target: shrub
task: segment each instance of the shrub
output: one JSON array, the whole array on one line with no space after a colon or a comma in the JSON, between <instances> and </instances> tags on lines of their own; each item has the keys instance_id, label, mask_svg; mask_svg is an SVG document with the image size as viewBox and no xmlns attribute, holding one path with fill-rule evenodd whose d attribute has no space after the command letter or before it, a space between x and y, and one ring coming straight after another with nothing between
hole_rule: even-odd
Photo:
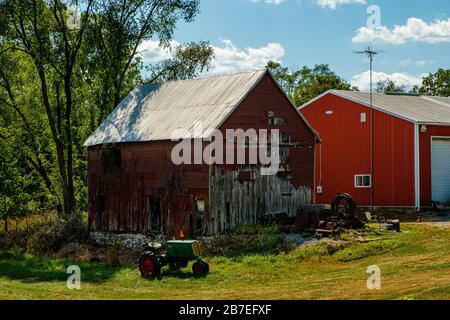
<instances>
[{"instance_id":1,"label":"shrub","mask_svg":"<svg viewBox=\"0 0 450 320\"><path fill-rule=\"evenodd\" d=\"M235 234L240 235L252 235L271 234L275 234L279 232L279 226L275 224L265 225L258 224L256 225L246 225L238 227L234 232Z\"/></svg>"},{"instance_id":2,"label":"shrub","mask_svg":"<svg viewBox=\"0 0 450 320\"><path fill-rule=\"evenodd\" d=\"M283 237L281 235L277 234L263 234L253 238L250 242L250 250L258 252L273 251L280 247L283 241Z\"/></svg>"},{"instance_id":3,"label":"shrub","mask_svg":"<svg viewBox=\"0 0 450 320\"><path fill-rule=\"evenodd\" d=\"M9 227L7 232L4 231L4 227L3 225L0 231L0 250L9 250L18 248L22 249L26 249L28 241L31 235L41 228L43 226L57 221L56 214L50 213L48 214L37 214L26 216L12 220L8 220Z\"/></svg>"},{"instance_id":4,"label":"shrub","mask_svg":"<svg viewBox=\"0 0 450 320\"><path fill-rule=\"evenodd\" d=\"M67 259L84 262L85 261L91 261L93 248L92 246L85 244L81 244L77 242L73 242L65 245L60 249L54 257L57 258L63 259Z\"/></svg>"},{"instance_id":5,"label":"shrub","mask_svg":"<svg viewBox=\"0 0 450 320\"><path fill-rule=\"evenodd\" d=\"M109 245L107 249L105 250L105 254L103 260L105 262L109 265L114 267L118 267L123 265L121 259L124 255L124 254L127 250L121 241L114 241L113 243Z\"/></svg>"},{"instance_id":6,"label":"shrub","mask_svg":"<svg viewBox=\"0 0 450 320\"><path fill-rule=\"evenodd\" d=\"M26 234L23 234L23 232L18 233L14 232L2 232L0 236L0 250L9 250L11 249L25 247L26 245L27 238Z\"/></svg>"},{"instance_id":7,"label":"shrub","mask_svg":"<svg viewBox=\"0 0 450 320\"><path fill-rule=\"evenodd\" d=\"M30 237L27 244L27 248L30 253L41 255L49 255L57 252L65 245L69 243L84 241L88 239L88 234L87 225L83 222L81 218L77 216L66 220L60 220L52 221L45 225L40 226Z\"/></svg>"}]
</instances>

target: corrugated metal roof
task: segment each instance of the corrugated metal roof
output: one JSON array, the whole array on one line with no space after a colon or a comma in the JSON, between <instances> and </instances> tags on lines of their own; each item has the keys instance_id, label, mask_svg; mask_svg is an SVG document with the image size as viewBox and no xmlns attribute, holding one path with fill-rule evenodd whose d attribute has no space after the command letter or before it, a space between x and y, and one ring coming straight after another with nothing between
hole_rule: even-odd
<instances>
[{"instance_id":1,"label":"corrugated metal roof","mask_svg":"<svg viewBox=\"0 0 450 320\"><path fill-rule=\"evenodd\" d=\"M206 130L218 128L266 74L267 70L259 71L223 76L177 81L164 84L160 86L156 85L145 85L135 88L115 109L112 113L90 137L85 143L87 147L104 144L130 142L139 142L159 140L169 140L173 138L183 138L181 132L173 136L179 129L186 130L190 133L194 133L194 123L201 122L204 130L195 135L194 138L206 138Z\"/></svg>"},{"instance_id":2,"label":"corrugated metal roof","mask_svg":"<svg viewBox=\"0 0 450 320\"><path fill-rule=\"evenodd\" d=\"M409 121L424 124L444 124L442 125L450 124L450 98L442 97L421 96L401 95L392 95L381 93L373 93L373 108L392 114ZM366 105L370 105L370 93L353 91L331 90L330 92L337 95Z\"/></svg>"}]
</instances>

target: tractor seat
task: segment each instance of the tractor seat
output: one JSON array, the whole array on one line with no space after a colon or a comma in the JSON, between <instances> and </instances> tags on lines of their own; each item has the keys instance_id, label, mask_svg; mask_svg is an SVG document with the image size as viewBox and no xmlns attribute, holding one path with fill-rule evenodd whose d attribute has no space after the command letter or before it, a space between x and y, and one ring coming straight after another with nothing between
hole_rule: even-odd
<instances>
[{"instance_id":1,"label":"tractor seat","mask_svg":"<svg viewBox=\"0 0 450 320\"><path fill-rule=\"evenodd\" d=\"M150 242L148 245L149 247L154 249L157 250L161 249L162 248L162 244L160 243L154 242Z\"/></svg>"}]
</instances>

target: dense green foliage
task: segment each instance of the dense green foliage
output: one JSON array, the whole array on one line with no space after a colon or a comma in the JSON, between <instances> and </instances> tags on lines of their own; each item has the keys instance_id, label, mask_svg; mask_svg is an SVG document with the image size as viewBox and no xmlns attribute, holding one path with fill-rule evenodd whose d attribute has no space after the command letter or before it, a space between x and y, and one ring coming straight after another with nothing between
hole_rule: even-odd
<instances>
[{"instance_id":1,"label":"dense green foliage","mask_svg":"<svg viewBox=\"0 0 450 320\"><path fill-rule=\"evenodd\" d=\"M305 66L299 69L295 68L290 69L272 61L268 61L267 67L279 82L287 94L292 100L296 106L300 106L329 90L354 90L358 92L359 88L353 87L334 72L325 64L316 65L312 68ZM409 90L412 93L417 93L422 95L450 97L450 70L439 69L435 74L431 73L423 79L421 86L416 86ZM408 88L404 86L396 84L393 80L389 79L375 83L375 92L407 92Z\"/></svg>"},{"instance_id":2,"label":"dense green foliage","mask_svg":"<svg viewBox=\"0 0 450 320\"><path fill-rule=\"evenodd\" d=\"M389 79L387 80L378 82L376 85L375 91L378 92L397 92L399 93L407 91L405 90L407 89L403 86L399 86L395 84L395 82Z\"/></svg>"},{"instance_id":3,"label":"dense green foliage","mask_svg":"<svg viewBox=\"0 0 450 320\"><path fill-rule=\"evenodd\" d=\"M289 70L289 68L283 67L278 63L270 61L267 66L274 76L279 82L285 90L296 106L300 106L327 91L332 89L343 90L357 90L357 88L352 88L352 86L332 71L330 69L328 65L324 64L317 65L312 68L305 66L300 69Z\"/></svg>"},{"instance_id":4,"label":"dense green foliage","mask_svg":"<svg viewBox=\"0 0 450 320\"><path fill-rule=\"evenodd\" d=\"M418 89L419 93L423 95L436 96L450 97L450 69L445 70L440 68L436 73L429 75L423 79L422 86Z\"/></svg>"},{"instance_id":5,"label":"dense green foliage","mask_svg":"<svg viewBox=\"0 0 450 320\"><path fill-rule=\"evenodd\" d=\"M166 47L172 39L173 33L179 21L191 22L199 12L199 0L150 0L146 1L130 0L85 0L81 1L59 0L4 0L0 5L0 215L5 218L37 211L56 208L62 216L70 216L77 212L86 210L87 200L86 151L82 143L132 88L144 82L156 82L193 77L208 68L213 54L212 48L205 42L187 44L176 48L172 58L149 67L150 79L141 79L142 59L138 50L144 41L150 40L159 41L161 47ZM77 4L80 12L74 11L73 4Z\"/></svg>"},{"instance_id":6,"label":"dense green foliage","mask_svg":"<svg viewBox=\"0 0 450 320\"><path fill-rule=\"evenodd\" d=\"M422 84L419 86L415 86L409 90L404 86L398 85L390 79L383 81L377 83L376 92L396 92L400 93L409 92L411 93L429 96L433 96L450 97L450 70L439 69L435 73L431 73L427 76L422 79Z\"/></svg>"}]
</instances>

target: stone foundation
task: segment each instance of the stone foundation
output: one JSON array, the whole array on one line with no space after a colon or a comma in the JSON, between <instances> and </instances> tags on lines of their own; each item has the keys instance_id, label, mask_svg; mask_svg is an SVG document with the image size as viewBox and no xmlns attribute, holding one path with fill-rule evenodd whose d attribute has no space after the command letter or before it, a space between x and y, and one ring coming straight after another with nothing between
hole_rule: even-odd
<instances>
[{"instance_id":1,"label":"stone foundation","mask_svg":"<svg viewBox=\"0 0 450 320\"><path fill-rule=\"evenodd\" d=\"M165 242L165 238L164 235L149 236L141 234L132 234L128 233L124 234L111 233L107 232L90 232L90 239L98 244L103 245L110 245L118 242L123 244L127 248L133 249L137 249L141 248L145 244L151 242Z\"/></svg>"}]
</instances>

